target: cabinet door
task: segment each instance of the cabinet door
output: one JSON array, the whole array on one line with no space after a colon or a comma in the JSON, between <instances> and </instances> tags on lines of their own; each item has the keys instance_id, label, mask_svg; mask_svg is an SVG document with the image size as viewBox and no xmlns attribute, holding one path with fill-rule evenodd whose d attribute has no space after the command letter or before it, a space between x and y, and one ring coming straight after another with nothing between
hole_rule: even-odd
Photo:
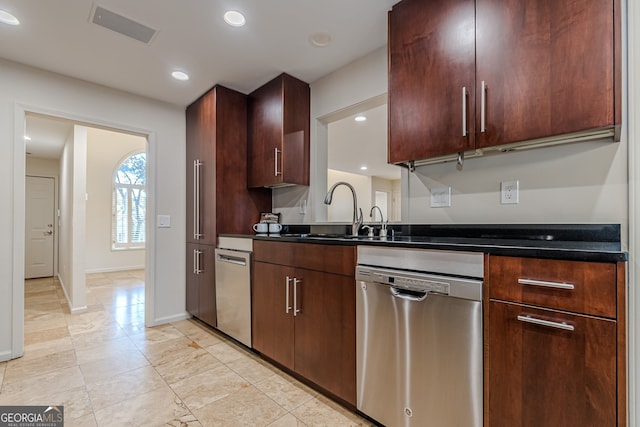
<instances>
[{"instance_id":1,"label":"cabinet door","mask_svg":"<svg viewBox=\"0 0 640 427\"><path fill-rule=\"evenodd\" d=\"M249 94L249 121L248 188L286 184L309 185L309 144L310 122L310 88L308 84L286 74L282 74Z\"/></svg>"},{"instance_id":2,"label":"cabinet door","mask_svg":"<svg viewBox=\"0 0 640 427\"><path fill-rule=\"evenodd\" d=\"M545 0L477 0L476 15L477 80L476 85L476 146L486 147L614 125L614 0L549 1ZM485 96L486 132L481 129L482 113L482 81L486 84Z\"/></svg>"},{"instance_id":3,"label":"cabinet door","mask_svg":"<svg viewBox=\"0 0 640 427\"><path fill-rule=\"evenodd\" d=\"M187 200L187 241L196 243L216 245L215 214L215 157L214 153L215 145L215 91L210 91L188 107L186 114L186 148L187 162L186 166Z\"/></svg>"},{"instance_id":4,"label":"cabinet door","mask_svg":"<svg viewBox=\"0 0 640 427\"><path fill-rule=\"evenodd\" d=\"M248 107L249 111L248 154L248 188L275 185L283 181L280 169L281 163L283 128L283 92L281 79L274 79L250 94Z\"/></svg>"},{"instance_id":5,"label":"cabinet door","mask_svg":"<svg viewBox=\"0 0 640 427\"><path fill-rule=\"evenodd\" d=\"M489 361L489 418L491 427L506 426L538 427L543 426L616 426L616 321L532 308L515 304L490 301ZM573 326L572 331L525 322L518 318L537 319Z\"/></svg>"},{"instance_id":6,"label":"cabinet door","mask_svg":"<svg viewBox=\"0 0 640 427\"><path fill-rule=\"evenodd\" d=\"M210 245L198 245L199 252L199 271L198 278L199 282L198 305L199 319L213 327L217 326L215 283L215 256L214 247Z\"/></svg>"},{"instance_id":7,"label":"cabinet door","mask_svg":"<svg viewBox=\"0 0 640 427\"><path fill-rule=\"evenodd\" d=\"M290 369L294 370L294 319L292 309L286 307L293 307L293 285L291 281L287 289L286 277L293 279L293 268L258 262L254 262L253 267L252 294L252 332L254 349L271 359Z\"/></svg>"},{"instance_id":8,"label":"cabinet door","mask_svg":"<svg viewBox=\"0 0 640 427\"><path fill-rule=\"evenodd\" d=\"M199 245L190 243L186 243L186 310L195 317L199 318L199 284L198 267Z\"/></svg>"},{"instance_id":9,"label":"cabinet door","mask_svg":"<svg viewBox=\"0 0 640 427\"><path fill-rule=\"evenodd\" d=\"M355 326L355 279L351 277L296 268L296 278L301 281L297 284L294 308L298 308L295 319L295 371L347 402L355 405L356 393L356 364L355 353L356 349Z\"/></svg>"},{"instance_id":10,"label":"cabinet door","mask_svg":"<svg viewBox=\"0 0 640 427\"><path fill-rule=\"evenodd\" d=\"M475 51L474 0L459 0L426 2L422 0L404 0L394 6L389 15L389 124L388 159L390 164L451 154L474 148ZM468 131L463 135L464 126ZM463 97L463 88L467 95Z\"/></svg>"}]
</instances>

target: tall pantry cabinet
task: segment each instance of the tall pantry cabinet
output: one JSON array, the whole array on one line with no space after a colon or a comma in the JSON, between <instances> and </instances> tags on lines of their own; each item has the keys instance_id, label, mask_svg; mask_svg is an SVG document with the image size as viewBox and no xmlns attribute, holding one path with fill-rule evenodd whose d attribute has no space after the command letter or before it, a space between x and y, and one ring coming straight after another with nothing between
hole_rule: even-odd
<instances>
[{"instance_id":1,"label":"tall pantry cabinet","mask_svg":"<svg viewBox=\"0 0 640 427\"><path fill-rule=\"evenodd\" d=\"M214 254L218 233L246 233L250 231L252 224L258 221L260 213L271 211L271 194L269 189L247 189L247 96L238 92L217 85L186 108L186 177L187 191L186 234L187 242L186 264L187 268L186 287L186 307L188 312L211 326L216 326Z\"/></svg>"}]
</instances>

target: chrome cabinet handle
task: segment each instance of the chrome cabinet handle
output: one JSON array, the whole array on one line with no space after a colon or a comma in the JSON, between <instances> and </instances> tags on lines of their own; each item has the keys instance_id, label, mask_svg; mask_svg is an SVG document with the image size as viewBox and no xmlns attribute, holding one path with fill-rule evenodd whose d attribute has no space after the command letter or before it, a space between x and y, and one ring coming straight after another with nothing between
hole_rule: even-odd
<instances>
[{"instance_id":1,"label":"chrome cabinet handle","mask_svg":"<svg viewBox=\"0 0 640 427\"><path fill-rule=\"evenodd\" d=\"M200 274L204 272L204 270L200 269L200 256L203 252L204 251L194 249L194 263L193 261L194 269L194 274Z\"/></svg>"},{"instance_id":2,"label":"chrome cabinet handle","mask_svg":"<svg viewBox=\"0 0 640 427\"><path fill-rule=\"evenodd\" d=\"M298 285L302 280L295 278L293 280L293 295L294 303L293 312L294 316L298 316L296 315L302 311L298 308L297 295L297 291Z\"/></svg>"},{"instance_id":3,"label":"chrome cabinet handle","mask_svg":"<svg viewBox=\"0 0 640 427\"><path fill-rule=\"evenodd\" d=\"M279 172L278 165L278 154L281 153L281 149L280 151L277 147L273 150L275 150L274 157L274 175L277 176L278 176L282 174L280 170Z\"/></svg>"},{"instance_id":4,"label":"chrome cabinet handle","mask_svg":"<svg viewBox=\"0 0 640 427\"><path fill-rule=\"evenodd\" d=\"M524 322L538 325L548 327L570 331L574 331L575 327L564 322L556 322L539 319L530 316L526 316L518 315L517 320Z\"/></svg>"},{"instance_id":5,"label":"chrome cabinet handle","mask_svg":"<svg viewBox=\"0 0 640 427\"><path fill-rule=\"evenodd\" d=\"M194 162L194 186L193 184L194 192L194 198L193 196L194 204L194 213L193 217L194 225L194 240L198 240L204 237L200 232L200 167L204 164L197 158Z\"/></svg>"},{"instance_id":6,"label":"chrome cabinet handle","mask_svg":"<svg viewBox=\"0 0 640 427\"><path fill-rule=\"evenodd\" d=\"M291 307L289 303L290 287L290 283L292 279L288 276L286 276L285 289L285 294L286 292L285 299L285 313L287 313L288 314L291 309Z\"/></svg>"},{"instance_id":7,"label":"chrome cabinet handle","mask_svg":"<svg viewBox=\"0 0 640 427\"><path fill-rule=\"evenodd\" d=\"M466 137L468 133L467 128L467 115L466 106L467 90L465 85L462 89L462 137Z\"/></svg>"},{"instance_id":8,"label":"chrome cabinet handle","mask_svg":"<svg viewBox=\"0 0 640 427\"><path fill-rule=\"evenodd\" d=\"M528 279L518 278L518 284L543 287L558 289L572 290L576 288L572 283L565 283L553 282L543 281Z\"/></svg>"},{"instance_id":9,"label":"chrome cabinet handle","mask_svg":"<svg viewBox=\"0 0 640 427\"><path fill-rule=\"evenodd\" d=\"M485 133L486 131L486 92L487 86L484 80L481 83L481 133Z\"/></svg>"}]
</instances>

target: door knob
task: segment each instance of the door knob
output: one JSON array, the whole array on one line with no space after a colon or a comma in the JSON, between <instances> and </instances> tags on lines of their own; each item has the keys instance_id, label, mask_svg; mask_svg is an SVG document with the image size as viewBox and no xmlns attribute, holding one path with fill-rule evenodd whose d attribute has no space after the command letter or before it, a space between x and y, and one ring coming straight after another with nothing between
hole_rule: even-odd
<instances>
[{"instance_id":1,"label":"door knob","mask_svg":"<svg viewBox=\"0 0 640 427\"><path fill-rule=\"evenodd\" d=\"M50 230L43 233L45 235L51 235L54 233L52 232L54 231Z\"/></svg>"}]
</instances>

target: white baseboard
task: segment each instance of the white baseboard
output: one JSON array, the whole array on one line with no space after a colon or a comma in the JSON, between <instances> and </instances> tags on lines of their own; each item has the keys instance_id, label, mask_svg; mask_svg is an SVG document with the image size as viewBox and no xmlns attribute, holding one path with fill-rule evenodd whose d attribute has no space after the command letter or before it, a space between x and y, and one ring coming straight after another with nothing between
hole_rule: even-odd
<instances>
[{"instance_id":1,"label":"white baseboard","mask_svg":"<svg viewBox=\"0 0 640 427\"><path fill-rule=\"evenodd\" d=\"M17 358L22 356L22 354L18 355L14 355L12 351L3 351L5 352L0 352L0 362L4 362L9 360Z\"/></svg>"},{"instance_id":2,"label":"white baseboard","mask_svg":"<svg viewBox=\"0 0 640 427\"><path fill-rule=\"evenodd\" d=\"M192 317L189 313L185 312L180 314L176 315L159 318L154 319L153 324L154 325L147 325L150 326L156 326L169 323L188 319Z\"/></svg>"},{"instance_id":3,"label":"white baseboard","mask_svg":"<svg viewBox=\"0 0 640 427\"><path fill-rule=\"evenodd\" d=\"M133 266L125 266L117 267L103 268L89 269L85 270L85 274L102 273L116 272L123 271L138 270L145 269L145 265L135 265Z\"/></svg>"}]
</instances>

